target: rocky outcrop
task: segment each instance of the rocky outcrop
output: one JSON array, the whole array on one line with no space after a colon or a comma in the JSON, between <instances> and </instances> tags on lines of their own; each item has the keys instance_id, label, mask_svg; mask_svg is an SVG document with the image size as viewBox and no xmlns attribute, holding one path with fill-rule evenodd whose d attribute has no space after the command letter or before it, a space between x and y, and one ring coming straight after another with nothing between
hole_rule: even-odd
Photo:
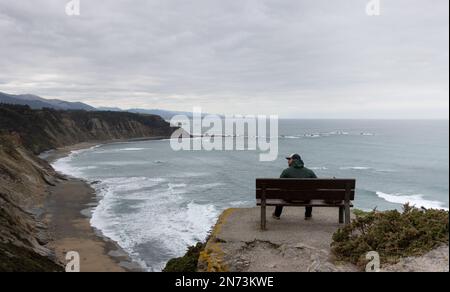
<instances>
[{"instance_id":1,"label":"rocky outcrop","mask_svg":"<svg viewBox=\"0 0 450 292\"><path fill-rule=\"evenodd\" d=\"M45 162L41 161L28 151L19 145L3 141L0 145L0 259L0 271L58 271L62 268L49 259L53 258L51 251L43 246L48 242L44 224L39 219L39 214L38 210L44 199L47 185L53 183L57 177L54 172Z\"/></svg>"},{"instance_id":2,"label":"rocky outcrop","mask_svg":"<svg viewBox=\"0 0 450 292\"><path fill-rule=\"evenodd\" d=\"M387 266L380 269L384 272L449 272L449 245L444 245L431 251L422 256L416 257L409 257L401 259L397 264Z\"/></svg>"},{"instance_id":3,"label":"rocky outcrop","mask_svg":"<svg viewBox=\"0 0 450 292\"><path fill-rule=\"evenodd\" d=\"M337 223L338 211L325 208L315 209L312 221L304 221L302 215L304 211L300 208L286 208L280 221L268 218L268 231L261 231L259 225L260 208L251 208L249 209L231 209L225 210L214 227L204 249L200 254L198 262L198 272L205 272L354 272L362 271L361 267L345 262L337 260L330 246L333 241L333 234L343 226ZM421 256L400 258L397 264L381 266L381 271L390 272L432 272L437 271L444 272L449 270L449 249L447 244Z\"/></svg>"},{"instance_id":4,"label":"rocky outcrop","mask_svg":"<svg viewBox=\"0 0 450 292\"><path fill-rule=\"evenodd\" d=\"M222 214L214 228L204 250L199 256L198 268L199 272L220 272L224 271L235 272L307 272L318 271L322 272L343 271L357 271L356 267L352 265L336 263L333 258L330 248L333 233L341 226L338 222L338 211L322 208L314 211L314 219L310 221L304 221L302 215L304 211L299 208L286 208L281 221L268 219L268 231L261 231L259 223L260 209L255 207L250 209L228 209Z\"/></svg>"},{"instance_id":5,"label":"rocky outcrop","mask_svg":"<svg viewBox=\"0 0 450 292\"><path fill-rule=\"evenodd\" d=\"M89 142L124 139L159 137L169 137L173 130L163 119L157 116L112 112L57 111L49 109L33 110L26 106L20 106L0 105L0 271L62 271L61 266L53 261L53 256L51 251L44 247L48 240L45 223L40 216L40 211L46 197L48 186L54 185L60 178L48 163L40 159L35 155L44 151L83 142Z\"/></svg>"}]
</instances>

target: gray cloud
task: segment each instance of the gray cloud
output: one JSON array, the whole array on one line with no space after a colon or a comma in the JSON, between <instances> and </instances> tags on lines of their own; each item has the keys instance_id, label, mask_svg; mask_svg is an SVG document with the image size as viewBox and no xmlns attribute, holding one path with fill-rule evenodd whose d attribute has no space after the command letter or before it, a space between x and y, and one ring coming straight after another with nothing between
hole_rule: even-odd
<instances>
[{"instance_id":1,"label":"gray cloud","mask_svg":"<svg viewBox=\"0 0 450 292\"><path fill-rule=\"evenodd\" d=\"M449 64L449 2L445 0L382 0L382 16L369 18L364 11L367 0L196 0L81 0L81 17L67 17L63 10L68 0L26 0L16 1L0 0L0 90L12 93L31 93L49 97L83 101L96 106L142 107L187 110L195 106L202 106L206 111L220 113L278 114L288 117L321 117L448 118Z\"/></svg>"}]
</instances>

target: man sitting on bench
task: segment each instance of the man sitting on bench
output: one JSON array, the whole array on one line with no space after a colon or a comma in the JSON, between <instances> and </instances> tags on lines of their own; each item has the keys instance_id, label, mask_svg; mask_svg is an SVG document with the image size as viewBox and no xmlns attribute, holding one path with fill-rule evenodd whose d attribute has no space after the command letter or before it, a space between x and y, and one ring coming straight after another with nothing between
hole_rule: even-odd
<instances>
[{"instance_id":1,"label":"man sitting on bench","mask_svg":"<svg viewBox=\"0 0 450 292\"><path fill-rule=\"evenodd\" d=\"M290 167L283 171L280 178L303 178L307 179L309 178L313 179L317 178L316 174L311 170L305 167L303 160L299 154L293 154L286 158ZM273 218L279 220L281 216L283 210L283 206L277 206L273 214ZM310 220L312 217L312 207L306 207L305 220Z\"/></svg>"}]
</instances>

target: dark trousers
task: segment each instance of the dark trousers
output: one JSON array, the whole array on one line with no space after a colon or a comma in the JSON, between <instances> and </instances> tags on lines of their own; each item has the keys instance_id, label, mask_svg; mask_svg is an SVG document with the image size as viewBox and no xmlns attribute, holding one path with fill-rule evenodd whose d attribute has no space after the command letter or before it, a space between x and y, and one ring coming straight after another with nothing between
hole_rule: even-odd
<instances>
[{"instance_id":1,"label":"dark trousers","mask_svg":"<svg viewBox=\"0 0 450 292\"><path fill-rule=\"evenodd\" d=\"M283 211L283 207L281 206L277 206L275 210L275 211L274 215L278 217L280 217ZM306 207L305 216L306 217L312 217L312 207Z\"/></svg>"}]
</instances>

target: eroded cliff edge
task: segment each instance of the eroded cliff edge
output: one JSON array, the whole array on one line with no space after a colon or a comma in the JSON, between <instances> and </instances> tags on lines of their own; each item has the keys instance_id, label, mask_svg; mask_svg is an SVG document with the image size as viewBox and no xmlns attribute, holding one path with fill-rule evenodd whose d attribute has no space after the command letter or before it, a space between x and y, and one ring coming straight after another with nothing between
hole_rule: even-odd
<instances>
[{"instance_id":1,"label":"eroded cliff edge","mask_svg":"<svg viewBox=\"0 0 450 292\"><path fill-rule=\"evenodd\" d=\"M346 227L338 223L338 211L333 208L315 208L312 221L303 221L304 208L286 208L281 220L268 219L268 229L262 232L259 226L260 208L229 209L224 211L213 228L210 236L199 254L197 271L203 272L362 272L368 262L365 257L364 249L371 250L367 245L371 244L374 251L379 251L381 259L381 271L392 272L449 272L448 221L448 212L443 210L430 210L410 209L406 208L402 213L395 210L383 212L370 212L363 214L353 215L353 223ZM360 254L360 262L353 261L336 254L336 248L344 249L346 255L352 256ZM367 224L366 234L367 242L362 237L359 228ZM345 234L337 231L351 230L350 239L345 239Z\"/></svg>"},{"instance_id":2,"label":"eroded cliff edge","mask_svg":"<svg viewBox=\"0 0 450 292\"><path fill-rule=\"evenodd\" d=\"M33 110L26 106L6 105L0 105L0 271L62 271L61 265L57 264L51 251L45 247L48 241L48 236L45 223L41 218L41 209L48 193L47 188L62 179L52 168L48 163L37 157L39 153L49 150L84 142L94 142L140 138L169 137L174 129L166 122L158 116L116 112L59 111L49 109Z\"/></svg>"}]
</instances>

